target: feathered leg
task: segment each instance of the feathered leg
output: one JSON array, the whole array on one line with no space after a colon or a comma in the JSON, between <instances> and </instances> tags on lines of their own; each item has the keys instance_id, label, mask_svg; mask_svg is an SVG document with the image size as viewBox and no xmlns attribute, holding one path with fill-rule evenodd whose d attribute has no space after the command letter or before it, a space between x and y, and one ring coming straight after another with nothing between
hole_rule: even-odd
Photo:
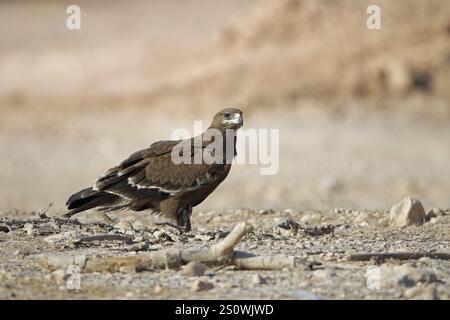
<instances>
[{"instance_id":1,"label":"feathered leg","mask_svg":"<svg viewBox=\"0 0 450 320\"><path fill-rule=\"evenodd\" d=\"M187 232L191 231L191 223L190 219L192 214L192 206L188 205L187 206L181 209L176 217L176 221L178 226L181 227Z\"/></svg>"}]
</instances>

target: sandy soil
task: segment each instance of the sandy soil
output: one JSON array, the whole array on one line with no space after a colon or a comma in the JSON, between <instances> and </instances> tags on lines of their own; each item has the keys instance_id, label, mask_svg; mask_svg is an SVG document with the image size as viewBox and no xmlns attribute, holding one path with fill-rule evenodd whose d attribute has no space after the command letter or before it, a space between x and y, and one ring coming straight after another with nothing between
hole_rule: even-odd
<instances>
[{"instance_id":1,"label":"sandy soil","mask_svg":"<svg viewBox=\"0 0 450 320\"><path fill-rule=\"evenodd\" d=\"M71 226L41 220L35 216L29 223L35 226L29 231L25 231L31 227L19 223L13 226L9 233L0 232L0 298L30 299L78 298L163 299L169 298L182 299L319 299L450 299L450 266L448 260L424 258L410 261L389 260L383 261L352 262L347 260L348 254L366 252L448 252L450 240L448 230L450 223L450 212L419 227L411 227L399 230L388 226L388 213L335 210L328 212L264 211L237 210L220 212L210 211L194 215L194 232L181 236L171 228L156 230L148 219L131 215L122 217L121 223L110 223L109 227L91 224L98 220L96 215L79 219L89 225ZM64 271L49 271L43 262L46 257L58 255L114 256L137 254L123 252L124 242L92 242L77 247L67 232L75 232L77 236L104 233L128 234L134 237L152 237L151 250L171 248L201 248L216 244L218 231L230 230L235 222L246 220L256 228L239 243L237 249L263 255L282 254L299 258L315 264L311 267L286 268L278 271L248 271L236 270L232 267L208 267L204 276L185 276L178 270L160 270L137 272L126 270L116 273L81 273L81 290L67 290ZM376 265L388 269L403 267L406 273L397 271L396 275L403 280L384 278L380 289L368 289L367 284L367 267ZM296 234L275 226L286 219L293 219L305 227L335 226L334 233L314 236L301 231ZM212 290L196 292L191 291L192 283L198 279L214 284ZM253 283L256 273L268 282L264 284ZM19 220L30 216L26 214L9 213ZM130 221L135 231L123 227L123 221ZM63 234L57 241L51 240L56 234ZM160 232L158 240L150 235Z\"/></svg>"}]
</instances>

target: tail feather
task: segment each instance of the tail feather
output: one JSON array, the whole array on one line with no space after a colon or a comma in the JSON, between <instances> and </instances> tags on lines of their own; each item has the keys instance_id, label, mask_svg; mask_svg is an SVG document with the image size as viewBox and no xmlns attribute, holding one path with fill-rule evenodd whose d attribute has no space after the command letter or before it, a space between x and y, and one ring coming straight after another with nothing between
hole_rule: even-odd
<instances>
[{"instance_id":1,"label":"tail feather","mask_svg":"<svg viewBox=\"0 0 450 320\"><path fill-rule=\"evenodd\" d=\"M82 190L74 194L67 200L66 204L69 210L68 212L64 214L64 217L70 217L75 214L80 212L94 208L100 206L108 206L113 205L120 201L120 197L116 195L102 191L95 191L91 187Z\"/></svg>"}]
</instances>

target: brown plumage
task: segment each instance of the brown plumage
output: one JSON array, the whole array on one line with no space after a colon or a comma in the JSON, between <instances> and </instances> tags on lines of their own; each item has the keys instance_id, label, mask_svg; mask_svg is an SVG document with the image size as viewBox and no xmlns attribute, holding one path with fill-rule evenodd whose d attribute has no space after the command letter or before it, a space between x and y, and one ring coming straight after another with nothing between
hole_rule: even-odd
<instances>
[{"instance_id":1,"label":"brown plumage","mask_svg":"<svg viewBox=\"0 0 450 320\"><path fill-rule=\"evenodd\" d=\"M216 114L209 128L200 136L182 140L159 141L154 143L148 148L135 152L117 166L110 169L95 182L94 186L82 190L72 195L68 200L66 204L69 210L65 215L69 217L76 213L95 208L101 211L113 211L126 209L136 211L148 210L153 213L162 213L169 219L175 220L178 225L187 231L191 229L190 218L193 208L207 198L227 176L231 168L231 162L236 153L236 132L243 124L242 112L237 109L229 108L221 111ZM216 138L220 134L222 139Z\"/></svg>"}]
</instances>

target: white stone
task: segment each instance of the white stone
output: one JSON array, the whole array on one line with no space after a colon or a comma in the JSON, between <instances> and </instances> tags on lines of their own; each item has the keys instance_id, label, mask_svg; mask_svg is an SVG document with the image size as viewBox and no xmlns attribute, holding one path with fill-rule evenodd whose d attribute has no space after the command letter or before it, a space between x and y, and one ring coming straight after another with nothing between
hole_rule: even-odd
<instances>
[{"instance_id":1,"label":"white stone","mask_svg":"<svg viewBox=\"0 0 450 320\"><path fill-rule=\"evenodd\" d=\"M397 204L392 206L390 213L390 217L389 222L391 226L399 227L403 227L413 225L421 225L426 218L426 214L423 206L419 199L408 197L404 199L404 200Z\"/></svg>"}]
</instances>

